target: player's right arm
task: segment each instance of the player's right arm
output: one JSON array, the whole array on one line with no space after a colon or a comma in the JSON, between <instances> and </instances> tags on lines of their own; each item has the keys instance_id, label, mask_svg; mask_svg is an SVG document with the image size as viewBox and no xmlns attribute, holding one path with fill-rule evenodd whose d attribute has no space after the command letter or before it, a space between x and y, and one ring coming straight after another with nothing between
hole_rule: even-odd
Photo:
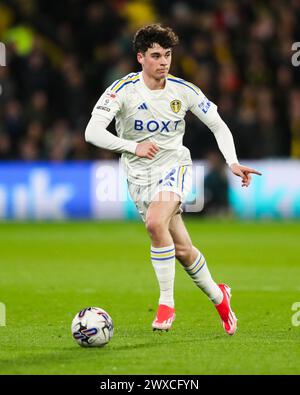
<instances>
[{"instance_id":1,"label":"player's right arm","mask_svg":"<svg viewBox=\"0 0 300 395\"><path fill-rule=\"evenodd\" d=\"M236 153L233 137L230 130L217 111L217 106L207 98L199 88L192 89L192 94L189 90L188 94L189 108L211 131L212 131L216 139L218 146L224 157L229 167L233 174L242 178L242 186L249 187L251 180L251 174L261 175L261 173L256 170L239 164Z\"/></svg>"},{"instance_id":2,"label":"player's right arm","mask_svg":"<svg viewBox=\"0 0 300 395\"><path fill-rule=\"evenodd\" d=\"M138 143L134 141L121 138L114 135L107 130L108 126L117 113L122 109L122 98L118 95L109 89L107 89L100 98L93 109L91 118L85 130L85 140L90 143L98 147L121 153L128 152L141 157L145 157L152 160L158 150L157 144L149 141Z\"/></svg>"}]
</instances>

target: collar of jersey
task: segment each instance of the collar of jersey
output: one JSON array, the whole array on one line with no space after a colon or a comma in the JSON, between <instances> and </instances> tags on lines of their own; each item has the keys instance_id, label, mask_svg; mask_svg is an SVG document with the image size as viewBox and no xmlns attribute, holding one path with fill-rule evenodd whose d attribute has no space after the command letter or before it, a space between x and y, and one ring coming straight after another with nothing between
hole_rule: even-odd
<instances>
[{"instance_id":1,"label":"collar of jersey","mask_svg":"<svg viewBox=\"0 0 300 395\"><path fill-rule=\"evenodd\" d=\"M155 90L151 90L151 89L147 87L143 78L142 71L140 73L140 81L147 92L155 96L155 97L159 96L165 92L167 85L168 82L166 77L166 80L165 87L162 89Z\"/></svg>"}]
</instances>

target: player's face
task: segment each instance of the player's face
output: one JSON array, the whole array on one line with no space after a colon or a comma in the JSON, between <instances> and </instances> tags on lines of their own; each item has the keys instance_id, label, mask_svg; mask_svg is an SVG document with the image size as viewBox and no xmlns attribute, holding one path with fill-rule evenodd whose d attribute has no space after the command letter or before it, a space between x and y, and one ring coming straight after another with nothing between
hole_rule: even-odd
<instances>
[{"instance_id":1,"label":"player's face","mask_svg":"<svg viewBox=\"0 0 300 395\"><path fill-rule=\"evenodd\" d=\"M163 48L158 44L154 43L153 47L147 49L147 50L144 54L140 53L137 54L137 58L139 62L142 66L145 73L150 77L155 79L159 79L166 78L169 72L170 67L171 63L172 54L171 49L167 49Z\"/></svg>"}]
</instances>

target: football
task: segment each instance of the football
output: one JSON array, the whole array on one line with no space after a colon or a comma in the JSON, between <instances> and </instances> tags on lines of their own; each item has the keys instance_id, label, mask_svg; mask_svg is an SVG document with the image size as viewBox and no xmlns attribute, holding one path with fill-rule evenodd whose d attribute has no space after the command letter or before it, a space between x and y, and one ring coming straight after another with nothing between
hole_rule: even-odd
<instances>
[{"instance_id":1,"label":"football","mask_svg":"<svg viewBox=\"0 0 300 395\"><path fill-rule=\"evenodd\" d=\"M73 338L80 346L85 347L101 347L109 342L113 335L114 328L112 319L108 313L104 310L100 308L96 307L89 307L80 311L74 318L72 322L71 329Z\"/></svg>"}]
</instances>

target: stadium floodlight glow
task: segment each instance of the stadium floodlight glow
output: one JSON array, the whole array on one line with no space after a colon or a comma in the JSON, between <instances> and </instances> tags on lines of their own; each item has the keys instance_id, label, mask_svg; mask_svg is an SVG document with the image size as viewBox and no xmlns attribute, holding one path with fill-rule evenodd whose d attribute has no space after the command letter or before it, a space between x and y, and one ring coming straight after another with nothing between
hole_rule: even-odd
<instances>
[{"instance_id":1,"label":"stadium floodlight glow","mask_svg":"<svg viewBox=\"0 0 300 395\"><path fill-rule=\"evenodd\" d=\"M4 43L0 42L0 66L6 66L6 48Z\"/></svg>"}]
</instances>

